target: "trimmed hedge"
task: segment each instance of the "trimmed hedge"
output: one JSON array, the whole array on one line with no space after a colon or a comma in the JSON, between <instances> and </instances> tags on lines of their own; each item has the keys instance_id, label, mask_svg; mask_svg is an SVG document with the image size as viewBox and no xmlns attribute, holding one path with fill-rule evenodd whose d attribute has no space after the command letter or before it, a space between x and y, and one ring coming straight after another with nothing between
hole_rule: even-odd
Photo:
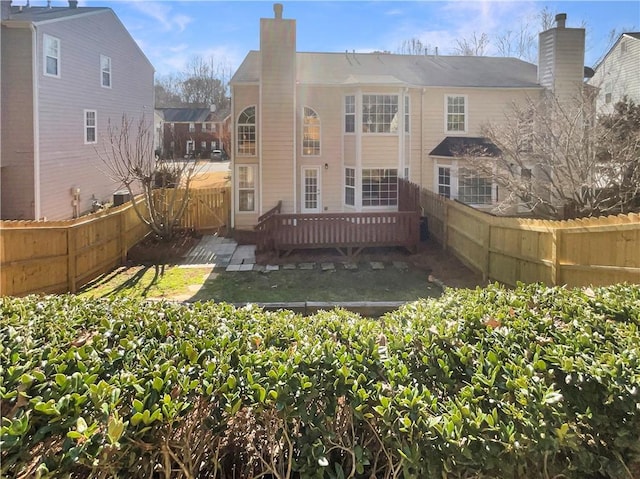
<instances>
[{"instance_id":1,"label":"trimmed hedge","mask_svg":"<svg viewBox=\"0 0 640 479\"><path fill-rule=\"evenodd\" d=\"M376 321L338 310L305 317L211 303L188 305L141 302L127 299L87 300L71 296L2 298L0 323L1 469L3 477L368 478L561 478L640 477L640 287L625 285L579 290L528 285L509 290L494 285L485 289L449 291L441 298L412 303Z\"/></svg>"}]
</instances>

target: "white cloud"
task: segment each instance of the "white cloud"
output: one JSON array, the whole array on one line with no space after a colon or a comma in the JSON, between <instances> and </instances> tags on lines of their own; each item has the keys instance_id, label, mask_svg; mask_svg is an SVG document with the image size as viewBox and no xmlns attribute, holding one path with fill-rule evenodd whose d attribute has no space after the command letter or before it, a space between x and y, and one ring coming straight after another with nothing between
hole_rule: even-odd
<instances>
[{"instance_id":1,"label":"white cloud","mask_svg":"<svg viewBox=\"0 0 640 479\"><path fill-rule=\"evenodd\" d=\"M161 2L142 0L134 0L130 3L137 11L156 21L162 31L168 32L173 30L180 32L184 31L193 20L190 16L180 13L174 13L171 3L165 2Z\"/></svg>"}]
</instances>

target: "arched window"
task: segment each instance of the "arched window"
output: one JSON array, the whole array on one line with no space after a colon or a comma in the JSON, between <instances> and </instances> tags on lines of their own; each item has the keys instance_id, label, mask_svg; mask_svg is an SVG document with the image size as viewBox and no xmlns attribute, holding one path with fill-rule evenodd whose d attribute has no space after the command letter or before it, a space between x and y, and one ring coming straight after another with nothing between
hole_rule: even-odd
<instances>
[{"instance_id":1,"label":"arched window","mask_svg":"<svg viewBox=\"0 0 640 479\"><path fill-rule=\"evenodd\" d=\"M256 127L255 106L251 106L242 111L238 117L237 132L237 151L239 155L248 156L256 155Z\"/></svg>"},{"instance_id":2,"label":"arched window","mask_svg":"<svg viewBox=\"0 0 640 479\"><path fill-rule=\"evenodd\" d=\"M320 155L320 120L318 114L312 109L308 107L304 107L303 128L303 148L302 153L306 156L315 156Z\"/></svg>"}]
</instances>

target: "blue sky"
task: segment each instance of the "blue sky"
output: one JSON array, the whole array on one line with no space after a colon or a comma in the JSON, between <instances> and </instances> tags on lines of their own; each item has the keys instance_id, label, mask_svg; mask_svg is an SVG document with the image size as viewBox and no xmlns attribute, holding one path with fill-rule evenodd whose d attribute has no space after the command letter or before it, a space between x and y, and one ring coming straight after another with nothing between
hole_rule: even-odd
<instances>
[{"instance_id":1,"label":"blue sky","mask_svg":"<svg viewBox=\"0 0 640 479\"><path fill-rule=\"evenodd\" d=\"M539 21L535 17L545 6L553 13L567 12L567 27L586 26L587 42L585 64L593 66L608 45L609 32L613 29L621 31L640 31L640 1L558 1L552 2L519 0L515 1L343 1L325 1L283 1L285 18L297 19L297 51L366 52L377 50L396 51L403 41L415 37L438 49L440 54L450 54L457 38L486 33L490 39L489 52L495 51L495 37L508 30L516 30L524 23L538 32ZM215 1L125 0L119 1L81 0L80 6L111 6L155 67L158 76L182 71L190 58L196 55L206 58L213 57L216 64L225 64L234 72L248 52L259 48L259 18L273 16L273 1ZM32 5L39 4L41 0L32 0ZM54 1L53 6L67 3Z\"/></svg>"}]
</instances>

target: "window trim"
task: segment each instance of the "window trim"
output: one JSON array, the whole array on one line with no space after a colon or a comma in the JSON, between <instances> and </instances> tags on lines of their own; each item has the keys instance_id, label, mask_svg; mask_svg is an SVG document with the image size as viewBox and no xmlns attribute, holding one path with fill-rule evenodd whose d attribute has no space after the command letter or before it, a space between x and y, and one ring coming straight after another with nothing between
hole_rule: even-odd
<instances>
[{"instance_id":1,"label":"window trim","mask_svg":"<svg viewBox=\"0 0 640 479\"><path fill-rule=\"evenodd\" d=\"M112 89L112 64L111 57L101 54L100 57L100 69L101 87L103 88ZM108 69L106 70L104 69L103 64L103 60L107 59ZM109 78L108 84L105 85L104 78L105 73L108 73L108 80Z\"/></svg>"},{"instance_id":2,"label":"window trim","mask_svg":"<svg viewBox=\"0 0 640 479\"><path fill-rule=\"evenodd\" d=\"M405 135L410 135L410 106L411 104L410 99L410 95L407 93L405 93L403 102L404 110L404 131Z\"/></svg>"},{"instance_id":3,"label":"window trim","mask_svg":"<svg viewBox=\"0 0 640 479\"><path fill-rule=\"evenodd\" d=\"M344 191L343 202L345 207L349 207L356 208L356 197L357 193L356 182L356 167L344 167ZM347 202L347 190L352 191L353 195L353 203L351 204ZM354 183L351 185L346 181L351 177ZM351 170L352 176L350 177L347 170Z\"/></svg>"},{"instance_id":4,"label":"window trim","mask_svg":"<svg viewBox=\"0 0 640 479\"><path fill-rule=\"evenodd\" d=\"M363 93L362 96L360 112L362 120L361 131L363 135L399 135L400 129L400 125L398 125L398 117L400 113L400 95L396 93ZM376 111L372 114L367 112L370 121L372 115L376 117L376 121L369 123L365 120L365 97L375 97L376 103L368 103L368 105L376 107ZM381 97L395 98L395 105L396 109L395 113L387 112L384 111L386 105L383 100L382 104L378 104L377 101ZM389 126L389 131L365 131L365 128L372 128L368 125L376 125L376 130L378 130L381 125L383 128L388 124ZM384 121L379 123L377 121L379 117L385 117L389 115L392 115L388 123ZM396 119L395 132L392 128L394 117ZM378 112L377 109L382 109L382 112ZM393 102L389 104L393 107Z\"/></svg>"},{"instance_id":5,"label":"window trim","mask_svg":"<svg viewBox=\"0 0 640 479\"><path fill-rule=\"evenodd\" d=\"M393 211L397 209L398 205L398 168L372 167L374 168L361 168L360 173L360 203L363 210L388 210ZM365 204L365 180L369 177L365 177L365 172L373 170L378 170L383 172L383 178L387 177L386 172L389 171L395 171L396 184L395 189L395 198L392 197L386 198L387 203L382 205L381 201L385 199L380 196L377 199L379 204ZM379 189L379 193L383 192ZM371 197L370 199L367 201L371 201Z\"/></svg>"},{"instance_id":6,"label":"window trim","mask_svg":"<svg viewBox=\"0 0 640 479\"><path fill-rule=\"evenodd\" d=\"M97 134L97 110L88 109L83 110L84 126L83 131L84 129L84 144L97 144L98 135ZM89 126L88 122L88 113L94 113L94 124ZM94 136L94 140L90 141L88 138L88 133L92 128Z\"/></svg>"},{"instance_id":7,"label":"window trim","mask_svg":"<svg viewBox=\"0 0 640 479\"><path fill-rule=\"evenodd\" d=\"M235 197L236 205L235 207L236 213L243 214L253 214L257 212L257 197L258 199L257 190L257 165L253 164L238 164L236 167L236 193ZM240 209L240 195L242 191L253 191L253 209L250 210ZM252 171L253 181L252 187L240 187L240 172L244 167Z\"/></svg>"},{"instance_id":8,"label":"window trim","mask_svg":"<svg viewBox=\"0 0 640 479\"><path fill-rule=\"evenodd\" d=\"M495 191L496 184L491 176L487 175L480 176L478 171L473 169L472 167L462 166L458 168L457 175L457 199L467 205L485 207L494 205ZM488 202L470 201L463 201L461 198L461 181L466 178L481 180L489 180L490 184L490 192L488 196ZM470 185L464 187L468 188L480 188L480 185ZM476 190L476 198L472 198L476 200L481 198L480 194ZM482 195L482 199L487 197L487 195Z\"/></svg>"},{"instance_id":9,"label":"window trim","mask_svg":"<svg viewBox=\"0 0 640 479\"><path fill-rule=\"evenodd\" d=\"M235 131L236 137L236 155L243 157L253 157L257 156L258 152L257 120L257 109L256 105L250 105L246 107L238 114ZM248 153L241 150L240 131L241 127L253 128L253 151ZM241 116L249 109L253 109L253 123L240 123Z\"/></svg>"},{"instance_id":10,"label":"window trim","mask_svg":"<svg viewBox=\"0 0 640 479\"><path fill-rule=\"evenodd\" d=\"M466 134L468 131L469 103L467 94L445 94L444 99L444 132L448 134ZM456 97L464 98L464 130L449 130L449 98L458 98Z\"/></svg>"},{"instance_id":11,"label":"window trim","mask_svg":"<svg viewBox=\"0 0 640 479\"><path fill-rule=\"evenodd\" d=\"M343 130L344 134L351 135L355 135L356 131L356 110L357 110L356 106L357 102L356 95L353 94L344 96L343 115ZM347 117L353 118L353 131L347 131ZM352 107L353 105L353 111L348 113L347 108L348 103L347 101L348 97L353 99Z\"/></svg>"},{"instance_id":12,"label":"window trim","mask_svg":"<svg viewBox=\"0 0 640 479\"><path fill-rule=\"evenodd\" d=\"M453 165L447 165L435 163L435 185L437 194L444 197L448 199L454 198L457 193L458 192L454 192L456 175L455 174ZM440 173L440 169L444 169L448 170L448 174L449 184L441 183L440 180L441 175ZM449 191L448 195L441 193L441 185L443 188L448 187Z\"/></svg>"},{"instance_id":13,"label":"window trim","mask_svg":"<svg viewBox=\"0 0 640 479\"><path fill-rule=\"evenodd\" d=\"M321 148L322 133L320 117L315 109L304 105L303 110L302 133L302 156L307 157L314 157L321 156L322 149ZM317 127L318 132L317 147L317 152L315 146L309 148L314 150L310 153L306 153L306 148L305 143L307 140L306 133L308 128L312 128L313 127ZM307 123L307 118L315 116L318 124ZM314 115L306 115L308 109ZM315 140L308 140L314 142L315 144Z\"/></svg>"},{"instance_id":14,"label":"window trim","mask_svg":"<svg viewBox=\"0 0 640 479\"><path fill-rule=\"evenodd\" d=\"M47 34L43 34L43 75L54 78L61 78L61 40L58 38ZM57 73L55 74L47 72L47 59L50 57L47 53L47 42L51 40L57 42L57 56L50 58L55 58L56 62L56 67Z\"/></svg>"}]
</instances>

